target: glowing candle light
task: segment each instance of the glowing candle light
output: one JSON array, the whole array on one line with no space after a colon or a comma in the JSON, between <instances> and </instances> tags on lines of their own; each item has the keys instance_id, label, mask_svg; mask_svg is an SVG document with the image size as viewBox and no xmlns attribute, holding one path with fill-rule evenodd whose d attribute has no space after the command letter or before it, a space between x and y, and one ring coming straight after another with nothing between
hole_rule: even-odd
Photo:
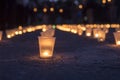
<instances>
[{"instance_id":1,"label":"glowing candle light","mask_svg":"<svg viewBox=\"0 0 120 80\"><path fill-rule=\"evenodd\" d=\"M83 5L81 3L79 6L80 9L83 9Z\"/></svg>"},{"instance_id":2,"label":"glowing candle light","mask_svg":"<svg viewBox=\"0 0 120 80\"><path fill-rule=\"evenodd\" d=\"M43 8L43 12L46 13L47 12L47 8Z\"/></svg>"},{"instance_id":3,"label":"glowing candle light","mask_svg":"<svg viewBox=\"0 0 120 80\"><path fill-rule=\"evenodd\" d=\"M81 29L78 30L78 35L82 35L83 34L83 30Z\"/></svg>"},{"instance_id":4,"label":"glowing candle light","mask_svg":"<svg viewBox=\"0 0 120 80\"><path fill-rule=\"evenodd\" d=\"M118 42L115 44L120 45L120 41L116 41Z\"/></svg>"},{"instance_id":5,"label":"glowing candle light","mask_svg":"<svg viewBox=\"0 0 120 80\"><path fill-rule=\"evenodd\" d=\"M0 42L2 40L2 36L3 32L1 30L0 32Z\"/></svg>"},{"instance_id":6,"label":"glowing candle light","mask_svg":"<svg viewBox=\"0 0 120 80\"><path fill-rule=\"evenodd\" d=\"M38 11L36 7L32 9L34 10L32 11L37 12Z\"/></svg>"},{"instance_id":7,"label":"glowing candle light","mask_svg":"<svg viewBox=\"0 0 120 80\"><path fill-rule=\"evenodd\" d=\"M7 35L7 38L11 38L12 36L11 35Z\"/></svg>"},{"instance_id":8,"label":"glowing candle light","mask_svg":"<svg viewBox=\"0 0 120 80\"><path fill-rule=\"evenodd\" d=\"M98 38L99 37L98 33L99 29L93 29L93 36L94 38Z\"/></svg>"},{"instance_id":9,"label":"glowing candle light","mask_svg":"<svg viewBox=\"0 0 120 80\"><path fill-rule=\"evenodd\" d=\"M51 12L54 12L54 8L52 6L50 9Z\"/></svg>"},{"instance_id":10,"label":"glowing candle light","mask_svg":"<svg viewBox=\"0 0 120 80\"><path fill-rule=\"evenodd\" d=\"M17 31L15 31L15 35L18 35L20 33Z\"/></svg>"},{"instance_id":11,"label":"glowing candle light","mask_svg":"<svg viewBox=\"0 0 120 80\"><path fill-rule=\"evenodd\" d=\"M23 33L26 33L27 32L24 28L23 31Z\"/></svg>"},{"instance_id":12,"label":"glowing candle light","mask_svg":"<svg viewBox=\"0 0 120 80\"><path fill-rule=\"evenodd\" d=\"M99 30L98 33L98 41L103 42L104 41L106 37L106 33L102 30Z\"/></svg>"},{"instance_id":13,"label":"glowing candle light","mask_svg":"<svg viewBox=\"0 0 120 80\"><path fill-rule=\"evenodd\" d=\"M60 11L58 12L63 13L63 9L62 8L58 10Z\"/></svg>"},{"instance_id":14,"label":"glowing candle light","mask_svg":"<svg viewBox=\"0 0 120 80\"><path fill-rule=\"evenodd\" d=\"M89 36L87 37L91 36L92 30L93 29L86 29L86 36Z\"/></svg>"},{"instance_id":15,"label":"glowing candle light","mask_svg":"<svg viewBox=\"0 0 120 80\"><path fill-rule=\"evenodd\" d=\"M108 2L112 2L112 0L107 0Z\"/></svg>"},{"instance_id":16,"label":"glowing candle light","mask_svg":"<svg viewBox=\"0 0 120 80\"><path fill-rule=\"evenodd\" d=\"M9 30L6 30L6 34L7 38L11 38L15 36L15 30L13 29Z\"/></svg>"},{"instance_id":17,"label":"glowing candle light","mask_svg":"<svg viewBox=\"0 0 120 80\"><path fill-rule=\"evenodd\" d=\"M102 3L105 4L106 4L106 0L102 0Z\"/></svg>"},{"instance_id":18,"label":"glowing candle light","mask_svg":"<svg viewBox=\"0 0 120 80\"><path fill-rule=\"evenodd\" d=\"M18 26L18 29L21 30L23 29L22 26Z\"/></svg>"},{"instance_id":19,"label":"glowing candle light","mask_svg":"<svg viewBox=\"0 0 120 80\"><path fill-rule=\"evenodd\" d=\"M120 32L115 32L114 33L113 32L114 36L116 42L116 45L120 45Z\"/></svg>"},{"instance_id":20,"label":"glowing candle light","mask_svg":"<svg viewBox=\"0 0 120 80\"><path fill-rule=\"evenodd\" d=\"M20 31L17 33L21 35L22 33L22 31Z\"/></svg>"},{"instance_id":21,"label":"glowing candle light","mask_svg":"<svg viewBox=\"0 0 120 80\"><path fill-rule=\"evenodd\" d=\"M43 58L49 58L53 56L53 53L55 41L55 37L38 37L39 41L39 46L40 50L39 48L40 52L40 57Z\"/></svg>"}]
</instances>

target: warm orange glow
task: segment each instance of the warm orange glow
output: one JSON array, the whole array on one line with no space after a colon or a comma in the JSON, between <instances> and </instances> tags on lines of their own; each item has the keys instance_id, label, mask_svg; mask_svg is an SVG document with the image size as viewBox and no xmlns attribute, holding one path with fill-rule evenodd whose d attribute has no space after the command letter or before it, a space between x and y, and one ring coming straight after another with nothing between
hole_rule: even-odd
<instances>
[{"instance_id":1,"label":"warm orange glow","mask_svg":"<svg viewBox=\"0 0 120 80\"><path fill-rule=\"evenodd\" d=\"M17 32L20 34L22 34L22 31Z\"/></svg>"},{"instance_id":2,"label":"warm orange glow","mask_svg":"<svg viewBox=\"0 0 120 80\"><path fill-rule=\"evenodd\" d=\"M47 8L43 8L43 12L46 13L47 12Z\"/></svg>"},{"instance_id":3,"label":"warm orange glow","mask_svg":"<svg viewBox=\"0 0 120 80\"><path fill-rule=\"evenodd\" d=\"M54 8L52 6L50 9L51 12L54 12Z\"/></svg>"},{"instance_id":4,"label":"warm orange glow","mask_svg":"<svg viewBox=\"0 0 120 80\"><path fill-rule=\"evenodd\" d=\"M77 30L73 29L70 31L75 34L77 33Z\"/></svg>"},{"instance_id":5,"label":"warm orange glow","mask_svg":"<svg viewBox=\"0 0 120 80\"><path fill-rule=\"evenodd\" d=\"M15 35L18 35L20 33L17 31L15 31Z\"/></svg>"},{"instance_id":6,"label":"warm orange glow","mask_svg":"<svg viewBox=\"0 0 120 80\"><path fill-rule=\"evenodd\" d=\"M57 25L56 28L63 31L70 32L71 31L70 26L63 24L65 25Z\"/></svg>"},{"instance_id":7,"label":"warm orange glow","mask_svg":"<svg viewBox=\"0 0 120 80\"><path fill-rule=\"evenodd\" d=\"M93 29L93 34L94 38L98 38L99 36L98 32L99 32L100 29Z\"/></svg>"},{"instance_id":8,"label":"warm orange glow","mask_svg":"<svg viewBox=\"0 0 120 80\"><path fill-rule=\"evenodd\" d=\"M52 55L50 55L49 51L44 51L46 52L42 52L44 53L40 55L40 57L45 58L52 57Z\"/></svg>"},{"instance_id":9,"label":"warm orange glow","mask_svg":"<svg viewBox=\"0 0 120 80\"><path fill-rule=\"evenodd\" d=\"M45 28L43 28L42 31L44 32L48 29Z\"/></svg>"},{"instance_id":10,"label":"warm orange glow","mask_svg":"<svg viewBox=\"0 0 120 80\"><path fill-rule=\"evenodd\" d=\"M106 24L105 27L106 28L110 28L110 24Z\"/></svg>"},{"instance_id":11,"label":"warm orange glow","mask_svg":"<svg viewBox=\"0 0 120 80\"><path fill-rule=\"evenodd\" d=\"M81 28L84 32L86 29L85 27L81 27Z\"/></svg>"},{"instance_id":12,"label":"warm orange glow","mask_svg":"<svg viewBox=\"0 0 120 80\"><path fill-rule=\"evenodd\" d=\"M39 45L40 55L41 58L49 58L53 56L54 45L55 43L55 38L53 37L38 37L39 41Z\"/></svg>"},{"instance_id":13,"label":"warm orange glow","mask_svg":"<svg viewBox=\"0 0 120 80\"><path fill-rule=\"evenodd\" d=\"M86 33L86 36L91 36L91 33Z\"/></svg>"},{"instance_id":14,"label":"warm orange glow","mask_svg":"<svg viewBox=\"0 0 120 80\"><path fill-rule=\"evenodd\" d=\"M109 29L105 28L103 28L103 31L106 33L110 32L109 31Z\"/></svg>"},{"instance_id":15,"label":"warm orange glow","mask_svg":"<svg viewBox=\"0 0 120 80\"><path fill-rule=\"evenodd\" d=\"M80 9L83 9L83 5L81 3L79 6Z\"/></svg>"},{"instance_id":16,"label":"warm orange glow","mask_svg":"<svg viewBox=\"0 0 120 80\"><path fill-rule=\"evenodd\" d=\"M11 37L15 36L12 32Z\"/></svg>"},{"instance_id":17,"label":"warm orange glow","mask_svg":"<svg viewBox=\"0 0 120 80\"><path fill-rule=\"evenodd\" d=\"M79 33L77 34L81 36L82 34L83 33Z\"/></svg>"},{"instance_id":18,"label":"warm orange glow","mask_svg":"<svg viewBox=\"0 0 120 80\"><path fill-rule=\"evenodd\" d=\"M18 29L21 30L23 29L22 26L19 26Z\"/></svg>"},{"instance_id":19,"label":"warm orange glow","mask_svg":"<svg viewBox=\"0 0 120 80\"><path fill-rule=\"evenodd\" d=\"M112 0L108 0L108 2L112 2Z\"/></svg>"},{"instance_id":20,"label":"warm orange glow","mask_svg":"<svg viewBox=\"0 0 120 80\"><path fill-rule=\"evenodd\" d=\"M98 33L98 41L103 42L104 41L106 37L106 33L102 30L99 30Z\"/></svg>"},{"instance_id":21,"label":"warm orange glow","mask_svg":"<svg viewBox=\"0 0 120 80\"><path fill-rule=\"evenodd\" d=\"M38 30L42 29L42 26L41 25L37 25L36 27L35 25L36 30Z\"/></svg>"},{"instance_id":22,"label":"warm orange glow","mask_svg":"<svg viewBox=\"0 0 120 80\"><path fill-rule=\"evenodd\" d=\"M86 29L86 36L89 36L87 37L91 36L92 30L93 29Z\"/></svg>"},{"instance_id":23,"label":"warm orange glow","mask_svg":"<svg viewBox=\"0 0 120 80\"><path fill-rule=\"evenodd\" d=\"M49 56L49 53L48 52L44 52L43 55L45 56Z\"/></svg>"},{"instance_id":24,"label":"warm orange glow","mask_svg":"<svg viewBox=\"0 0 120 80\"><path fill-rule=\"evenodd\" d=\"M80 28L78 31L78 35L80 35L80 37L83 33L83 32Z\"/></svg>"},{"instance_id":25,"label":"warm orange glow","mask_svg":"<svg viewBox=\"0 0 120 80\"><path fill-rule=\"evenodd\" d=\"M111 28L120 28L120 25L118 24L111 24Z\"/></svg>"},{"instance_id":26,"label":"warm orange glow","mask_svg":"<svg viewBox=\"0 0 120 80\"><path fill-rule=\"evenodd\" d=\"M95 37L96 38L100 37L99 36L96 32Z\"/></svg>"},{"instance_id":27,"label":"warm orange glow","mask_svg":"<svg viewBox=\"0 0 120 80\"><path fill-rule=\"evenodd\" d=\"M12 36L11 35L7 35L7 38L11 38Z\"/></svg>"},{"instance_id":28,"label":"warm orange glow","mask_svg":"<svg viewBox=\"0 0 120 80\"><path fill-rule=\"evenodd\" d=\"M0 32L0 42L2 39L2 34L3 34L1 30Z\"/></svg>"},{"instance_id":29,"label":"warm orange glow","mask_svg":"<svg viewBox=\"0 0 120 80\"><path fill-rule=\"evenodd\" d=\"M120 41L117 41L117 45L120 45Z\"/></svg>"},{"instance_id":30,"label":"warm orange glow","mask_svg":"<svg viewBox=\"0 0 120 80\"><path fill-rule=\"evenodd\" d=\"M106 0L102 0L102 3L105 4L106 4Z\"/></svg>"},{"instance_id":31,"label":"warm orange glow","mask_svg":"<svg viewBox=\"0 0 120 80\"><path fill-rule=\"evenodd\" d=\"M63 13L63 9L59 9L59 12L62 13Z\"/></svg>"},{"instance_id":32,"label":"warm orange glow","mask_svg":"<svg viewBox=\"0 0 120 80\"><path fill-rule=\"evenodd\" d=\"M37 8L33 8L33 11L36 12L38 11Z\"/></svg>"},{"instance_id":33,"label":"warm orange glow","mask_svg":"<svg viewBox=\"0 0 120 80\"><path fill-rule=\"evenodd\" d=\"M100 38L102 39L99 39L100 42L104 41L104 39Z\"/></svg>"},{"instance_id":34,"label":"warm orange glow","mask_svg":"<svg viewBox=\"0 0 120 80\"><path fill-rule=\"evenodd\" d=\"M28 27L27 30L27 32L33 32L34 30L34 28L30 27Z\"/></svg>"},{"instance_id":35,"label":"warm orange glow","mask_svg":"<svg viewBox=\"0 0 120 80\"><path fill-rule=\"evenodd\" d=\"M23 32L24 33L28 32L24 29Z\"/></svg>"},{"instance_id":36,"label":"warm orange glow","mask_svg":"<svg viewBox=\"0 0 120 80\"><path fill-rule=\"evenodd\" d=\"M115 32L114 33L113 32L114 36L116 42L116 45L120 45L120 32Z\"/></svg>"}]
</instances>

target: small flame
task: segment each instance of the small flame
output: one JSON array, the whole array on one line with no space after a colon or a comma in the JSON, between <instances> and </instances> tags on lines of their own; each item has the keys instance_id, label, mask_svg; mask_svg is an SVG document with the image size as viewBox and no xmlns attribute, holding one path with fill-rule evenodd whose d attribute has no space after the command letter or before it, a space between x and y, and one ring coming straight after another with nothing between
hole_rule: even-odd
<instances>
[{"instance_id":1,"label":"small flame","mask_svg":"<svg viewBox=\"0 0 120 80\"><path fill-rule=\"evenodd\" d=\"M86 36L91 36L91 33L86 33Z\"/></svg>"},{"instance_id":2,"label":"small flame","mask_svg":"<svg viewBox=\"0 0 120 80\"><path fill-rule=\"evenodd\" d=\"M11 35L7 35L7 38L11 38Z\"/></svg>"},{"instance_id":3,"label":"small flame","mask_svg":"<svg viewBox=\"0 0 120 80\"><path fill-rule=\"evenodd\" d=\"M117 45L120 45L120 41L117 41Z\"/></svg>"},{"instance_id":4,"label":"small flame","mask_svg":"<svg viewBox=\"0 0 120 80\"><path fill-rule=\"evenodd\" d=\"M95 36L97 39L99 35L97 34L95 34Z\"/></svg>"}]
</instances>

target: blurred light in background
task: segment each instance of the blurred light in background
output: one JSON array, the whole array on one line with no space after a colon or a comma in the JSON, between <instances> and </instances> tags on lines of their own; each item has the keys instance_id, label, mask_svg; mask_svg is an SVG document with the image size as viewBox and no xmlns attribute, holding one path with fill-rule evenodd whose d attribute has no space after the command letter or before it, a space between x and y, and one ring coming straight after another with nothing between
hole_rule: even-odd
<instances>
[{"instance_id":1,"label":"blurred light in background","mask_svg":"<svg viewBox=\"0 0 120 80\"><path fill-rule=\"evenodd\" d=\"M54 8L52 6L50 9L51 12L54 12Z\"/></svg>"},{"instance_id":2,"label":"blurred light in background","mask_svg":"<svg viewBox=\"0 0 120 80\"><path fill-rule=\"evenodd\" d=\"M112 2L112 0L107 0L108 2Z\"/></svg>"},{"instance_id":3,"label":"blurred light in background","mask_svg":"<svg viewBox=\"0 0 120 80\"><path fill-rule=\"evenodd\" d=\"M83 5L81 3L79 6L80 9L83 9Z\"/></svg>"},{"instance_id":4,"label":"blurred light in background","mask_svg":"<svg viewBox=\"0 0 120 80\"><path fill-rule=\"evenodd\" d=\"M102 3L105 4L106 4L106 0L102 0Z\"/></svg>"},{"instance_id":5,"label":"blurred light in background","mask_svg":"<svg viewBox=\"0 0 120 80\"><path fill-rule=\"evenodd\" d=\"M32 11L37 12L38 11L36 7L32 9L34 10Z\"/></svg>"},{"instance_id":6,"label":"blurred light in background","mask_svg":"<svg viewBox=\"0 0 120 80\"><path fill-rule=\"evenodd\" d=\"M43 8L43 12L46 13L47 12L47 8Z\"/></svg>"},{"instance_id":7,"label":"blurred light in background","mask_svg":"<svg viewBox=\"0 0 120 80\"><path fill-rule=\"evenodd\" d=\"M62 8L58 10L60 11L58 12L63 13L63 9Z\"/></svg>"}]
</instances>

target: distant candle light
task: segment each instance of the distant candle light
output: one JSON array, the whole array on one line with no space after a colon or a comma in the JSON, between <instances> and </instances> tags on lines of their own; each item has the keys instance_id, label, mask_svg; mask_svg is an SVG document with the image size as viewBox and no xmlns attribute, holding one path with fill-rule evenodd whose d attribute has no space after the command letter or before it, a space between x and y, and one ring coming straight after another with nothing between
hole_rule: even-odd
<instances>
[{"instance_id":1,"label":"distant candle light","mask_svg":"<svg viewBox=\"0 0 120 80\"><path fill-rule=\"evenodd\" d=\"M108 2L112 2L112 0L108 0Z\"/></svg>"},{"instance_id":2,"label":"distant candle light","mask_svg":"<svg viewBox=\"0 0 120 80\"><path fill-rule=\"evenodd\" d=\"M11 38L11 35L7 35L7 38Z\"/></svg>"},{"instance_id":3,"label":"distant candle light","mask_svg":"<svg viewBox=\"0 0 120 80\"><path fill-rule=\"evenodd\" d=\"M37 8L33 8L33 11L36 12L38 11Z\"/></svg>"},{"instance_id":4,"label":"distant candle light","mask_svg":"<svg viewBox=\"0 0 120 80\"><path fill-rule=\"evenodd\" d=\"M22 26L18 26L18 29L21 30L22 30Z\"/></svg>"},{"instance_id":5,"label":"distant candle light","mask_svg":"<svg viewBox=\"0 0 120 80\"><path fill-rule=\"evenodd\" d=\"M15 31L15 35L18 35L19 34L18 31Z\"/></svg>"},{"instance_id":6,"label":"distant candle light","mask_svg":"<svg viewBox=\"0 0 120 80\"><path fill-rule=\"evenodd\" d=\"M83 5L81 3L79 6L80 9L83 9Z\"/></svg>"},{"instance_id":7,"label":"distant candle light","mask_svg":"<svg viewBox=\"0 0 120 80\"><path fill-rule=\"evenodd\" d=\"M59 12L62 13L63 13L63 9L59 9Z\"/></svg>"},{"instance_id":8,"label":"distant candle light","mask_svg":"<svg viewBox=\"0 0 120 80\"><path fill-rule=\"evenodd\" d=\"M43 12L46 13L47 12L47 8L43 8Z\"/></svg>"},{"instance_id":9,"label":"distant candle light","mask_svg":"<svg viewBox=\"0 0 120 80\"><path fill-rule=\"evenodd\" d=\"M102 0L102 3L105 4L106 4L106 0Z\"/></svg>"},{"instance_id":10,"label":"distant candle light","mask_svg":"<svg viewBox=\"0 0 120 80\"><path fill-rule=\"evenodd\" d=\"M91 33L86 33L86 36L91 36Z\"/></svg>"},{"instance_id":11,"label":"distant candle light","mask_svg":"<svg viewBox=\"0 0 120 80\"><path fill-rule=\"evenodd\" d=\"M54 12L54 8L52 6L50 9L51 12Z\"/></svg>"}]
</instances>

